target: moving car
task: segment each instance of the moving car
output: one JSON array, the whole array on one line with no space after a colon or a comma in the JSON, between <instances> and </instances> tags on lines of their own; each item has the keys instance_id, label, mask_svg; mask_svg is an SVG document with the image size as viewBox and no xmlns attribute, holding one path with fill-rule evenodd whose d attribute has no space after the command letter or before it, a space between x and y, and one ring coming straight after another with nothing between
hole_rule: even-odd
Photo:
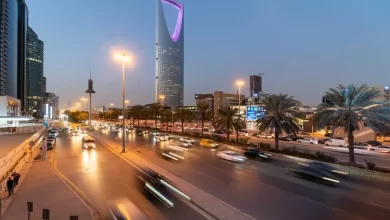
<instances>
[{"instance_id":1,"label":"moving car","mask_svg":"<svg viewBox=\"0 0 390 220\"><path fill-rule=\"evenodd\" d=\"M200 144L202 146L210 148L217 148L218 146L218 144L212 140L210 139L201 139Z\"/></svg>"},{"instance_id":2,"label":"moving car","mask_svg":"<svg viewBox=\"0 0 390 220\"><path fill-rule=\"evenodd\" d=\"M72 135L76 136L80 135L79 134L78 130L73 130Z\"/></svg>"},{"instance_id":3,"label":"moving car","mask_svg":"<svg viewBox=\"0 0 390 220\"><path fill-rule=\"evenodd\" d=\"M52 137L48 137L46 140L47 150L51 150L56 144L56 139Z\"/></svg>"},{"instance_id":4,"label":"moving car","mask_svg":"<svg viewBox=\"0 0 390 220\"><path fill-rule=\"evenodd\" d=\"M383 143L379 141L367 141L366 143L370 145L376 147L374 146L379 146L383 145Z\"/></svg>"},{"instance_id":5,"label":"moving car","mask_svg":"<svg viewBox=\"0 0 390 220\"><path fill-rule=\"evenodd\" d=\"M330 175L344 176L344 177L348 175L348 173L340 171L333 167L325 163L319 162L311 162L307 164L301 163L300 164L305 166L309 166L316 169L319 169L326 172L330 173Z\"/></svg>"},{"instance_id":6,"label":"moving car","mask_svg":"<svg viewBox=\"0 0 390 220\"><path fill-rule=\"evenodd\" d=\"M295 169L290 171L293 173L298 177L312 181L323 184L330 185L336 185L340 183L340 181L336 179L333 175L331 175L327 172L320 169L316 167L308 166L300 166Z\"/></svg>"},{"instance_id":7,"label":"moving car","mask_svg":"<svg viewBox=\"0 0 390 220\"><path fill-rule=\"evenodd\" d=\"M279 139L281 141L292 141L292 139L288 136L280 136Z\"/></svg>"},{"instance_id":8,"label":"moving car","mask_svg":"<svg viewBox=\"0 0 390 220\"><path fill-rule=\"evenodd\" d=\"M256 148L248 148L244 153L244 154L247 158L254 159L260 159L264 160L271 159L271 156L273 155L264 152Z\"/></svg>"},{"instance_id":9,"label":"moving car","mask_svg":"<svg viewBox=\"0 0 390 220\"><path fill-rule=\"evenodd\" d=\"M369 145L368 150L370 150L383 153L390 153L390 147L381 145L379 146L370 146Z\"/></svg>"},{"instance_id":10,"label":"moving car","mask_svg":"<svg viewBox=\"0 0 390 220\"><path fill-rule=\"evenodd\" d=\"M227 150L225 151L220 151L217 153L217 157L227 160L235 162L244 162L247 158L241 155L234 151L231 151Z\"/></svg>"},{"instance_id":11,"label":"moving car","mask_svg":"<svg viewBox=\"0 0 390 220\"><path fill-rule=\"evenodd\" d=\"M274 138L274 134L261 133L256 136L259 138L271 139Z\"/></svg>"},{"instance_id":12,"label":"moving car","mask_svg":"<svg viewBox=\"0 0 390 220\"><path fill-rule=\"evenodd\" d=\"M324 144L329 140L331 139L329 138L322 138L324 139L319 139L318 142L320 144Z\"/></svg>"},{"instance_id":13,"label":"moving car","mask_svg":"<svg viewBox=\"0 0 390 220\"><path fill-rule=\"evenodd\" d=\"M149 218L139 209L135 206L133 202L126 198L120 198L109 202L108 208L112 219L115 220L124 220L131 219L148 220Z\"/></svg>"},{"instance_id":14,"label":"moving car","mask_svg":"<svg viewBox=\"0 0 390 220\"><path fill-rule=\"evenodd\" d=\"M154 135L154 140L159 141L166 141L167 140L166 136L165 136L162 134L158 134L160 133Z\"/></svg>"},{"instance_id":15,"label":"moving car","mask_svg":"<svg viewBox=\"0 0 390 220\"><path fill-rule=\"evenodd\" d=\"M289 135L291 136L287 136L289 137L293 140L291 141L296 141L304 139L304 137L293 135Z\"/></svg>"},{"instance_id":16,"label":"moving car","mask_svg":"<svg viewBox=\"0 0 390 220\"><path fill-rule=\"evenodd\" d=\"M57 137L58 133L58 129L56 128L52 128L49 132L50 133L54 133Z\"/></svg>"},{"instance_id":17,"label":"moving car","mask_svg":"<svg viewBox=\"0 0 390 220\"><path fill-rule=\"evenodd\" d=\"M354 148L357 149L368 149L372 146L368 144L363 142L356 142L354 143L353 144Z\"/></svg>"},{"instance_id":18,"label":"moving car","mask_svg":"<svg viewBox=\"0 0 390 220\"><path fill-rule=\"evenodd\" d=\"M188 147L192 146L192 143L191 142L183 141L178 141L177 145L178 143L178 146L189 148Z\"/></svg>"},{"instance_id":19,"label":"moving car","mask_svg":"<svg viewBox=\"0 0 390 220\"><path fill-rule=\"evenodd\" d=\"M325 145L328 146L335 146L342 147L347 146L347 144L345 140L343 139L333 138L325 142Z\"/></svg>"},{"instance_id":20,"label":"moving car","mask_svg":"<svg viewBox=\"0 0 390 220\"><path fill-rule=\"evenodd\" d=\"M95 140L91 137L87 135L88 136L84 136L82 140L83 148L96 148L96 144Z\"/></svg>"},{"instance_id":21,"label":"moving car","mask_svg":"<svg viewBox=\"0 0 390 220\"><path fill-rule=\"evenodd\" d=\"M186 141L184 142L194 143L195 141L195 140L188 137L183 137L179 139L181 140L179 141Z\"/></svg>"},{"instance_id":22,"label":"moving car","mask_svg":"<svg viewBox=\"0 0 390 220\"><path fill-rule=\"evenodd\" d=\"M305 138L303 139L297 140L298 143L313 144L318 144L318 140L317 139L309 138Z\"/></svg>"}]
</instances>

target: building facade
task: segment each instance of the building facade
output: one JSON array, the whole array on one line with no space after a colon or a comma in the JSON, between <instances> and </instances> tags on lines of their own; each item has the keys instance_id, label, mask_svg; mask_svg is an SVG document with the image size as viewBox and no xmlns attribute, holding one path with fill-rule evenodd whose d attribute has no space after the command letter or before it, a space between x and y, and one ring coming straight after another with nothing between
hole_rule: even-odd
<instances>
[{"instance_id":1,"label":"building facade","mask_svg":"<svg viewBox=\"0 0 390 220\"><path fill-rule=\"evenodd\" d=\"M158 102L161 95L165 96L166 105L174 109L175 107L183 106L184 92L184 8L183 4L179 3L174 0L157 0L157 25L156 48L156 102ZM178 9L178 15L174 32L171 36L167 26L162 3L169 5Z\"/></svg>"},{"instance_id":2,"label":"building facade","mask_svg":"<svg viewBox=\"0 0 390 220\"><path fill-rule=\"evenodd\" d=\"M28 10L27 5L24 0L18 0L18 55L17 66L18 64L17 79L17 98L21 100L21 109L25 114L28 110L27 96L28 90L27 80L28 80L26 65L27 49L27 40L28 18Z\"/></svg>"},{"instance_id":3,"label":"building facade","mask_svg":"<svg viewBox=\"0 0 390 220\"><path fill-rule=\"evenodd\" d=\"M232 106L239 105L239 101L243 102L245 98L245 95L240 95L240 99L238 94L232 94L224 93L221 91L214 91L214 93L210 94L195 94L195 101L197 102L201 100L208 102L209 102L211 110L215 113L217 113L220 108L227 106Z\"/></svg>"},{"instance_id":4,"label":"building facade","mask_svg":"<svg viewBox=\"0 0 390 220\"><path fill-rule=\"evenodd\" d=\"M28 113L38 116L43 116L43 88L42 90L43 84L44 60L44 43L39 39L37 35L32 28L28 27L27 36L27 95L27 99Z\"/></svg>"},{"instance_id":5,"label":"building facade","mask_svg":"<svg viewBox=\"0 0 390 220\"><path fill-rule=\"evenodd\" d=\"M390 103L390 86L386 85L384 86L372 86L380 92L379 96L374 99L375 102L388 103Z\"/></svg>"},{"instance_id":6,"label":"building facade","mask_svg":"<svg viewBox=\"0 0 390 220\"><path fill-rule=\"evenodd\" d=\"M250 89L250 97L253 97L262 92L262 77L259 75L251 75L250 78L249 91Z\"/></svg>"},{"instance_id":7,"label":"building facade","mask_svg":"<svg viewBox=\"0 0 390 220\"><path fill-rule=\"evenodd\" d=\"M17 84L18 54L18 0L2 0L0 3L0 96L5 96L5 95L17 98L17 90L18 82Z\"/></svg>"}]
</instances>

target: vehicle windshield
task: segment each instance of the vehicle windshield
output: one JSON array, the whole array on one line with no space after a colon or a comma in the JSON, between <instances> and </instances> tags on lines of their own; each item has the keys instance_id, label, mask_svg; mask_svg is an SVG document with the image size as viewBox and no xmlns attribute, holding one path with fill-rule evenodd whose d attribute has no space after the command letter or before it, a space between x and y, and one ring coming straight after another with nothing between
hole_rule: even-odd
<instances>
[{"instance_id":1,"label":"vehicle windshield","mask_svg":"<svg viewBox=\"0 0 390 220\"><path fill-rule=\"evenodd\" d=\"M95 143L95 141L90 139L88 139L83 142L87 143Z\"/></svg>"}]
</instances>

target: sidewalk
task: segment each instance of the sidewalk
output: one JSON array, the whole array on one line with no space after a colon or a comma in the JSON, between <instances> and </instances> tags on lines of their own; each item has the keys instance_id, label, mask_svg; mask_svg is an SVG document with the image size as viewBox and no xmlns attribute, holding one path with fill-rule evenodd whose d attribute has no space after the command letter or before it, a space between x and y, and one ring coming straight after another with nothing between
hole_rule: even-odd
<instances>
[{"instance_id":1,"label":"sidewalk","mask_svg":"<svg viewBox=\"0 0 390 220\"><path fill-rule=\"evenodd\" d=\"M33 159L24 165L20 172L21 178L18 185L14 190L14 195L8 198L8 192L3 193L2 196L3 200L1 206L3 220L16 220L27 219L27 201L33 202L33 211L31 214L31 220L42 219L42 208L50 209L50 219L59 220L68 220L72 216L78 216L80 220L88 220L92 219L90 211L79 198L56 174L53 170L51 164L51 159L53 151L50 151L45 161L37 160L34 163Z\"/></svg>"}]
</instances>

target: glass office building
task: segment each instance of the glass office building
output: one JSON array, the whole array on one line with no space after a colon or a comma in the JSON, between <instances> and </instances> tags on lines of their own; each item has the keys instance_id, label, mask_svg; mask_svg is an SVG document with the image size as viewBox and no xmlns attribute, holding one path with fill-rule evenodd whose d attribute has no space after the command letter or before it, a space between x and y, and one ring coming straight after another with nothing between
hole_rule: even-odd
<instances>
[{"instance_id":1,"label":"glass office building","mask_svg":"<svg viewBox=\"0 0 390 220\"><path fill-rule=\"evenodd\" d=\"M157 0L157 25L156 48L156 102L160 102L159 97L163 94L165 104L174 109L179 106L183 106L184 88L184 5L173 0ZM167 26L162 4L167 4L178 9L178 15L175 28L173 34L170 34Z\"/></svg>"},{"instance_id":2,"label":"glass office building","mask_svg":"<svg viewBox=\"0 0 390 220\"><path fill-rule=\"evenodd\" d=\"M43 116L43 94L42 94L44 66L44 43L38 37L34 30L28 27L27 36L27 84L28 92L27 90L28 98L28 112L30 115Z\"/></svg>"},{"instance_id":3,"label":"glass office building","mask_svg":"<svg viewBox=\"0 0 390 220\"><path fill-rule=\"evenodd\" d=\"M17 98L17 82L18 60L18 0L2 0L0 3L0 96L5 96L5 95Z\"/></svg>"}]
</instances>

